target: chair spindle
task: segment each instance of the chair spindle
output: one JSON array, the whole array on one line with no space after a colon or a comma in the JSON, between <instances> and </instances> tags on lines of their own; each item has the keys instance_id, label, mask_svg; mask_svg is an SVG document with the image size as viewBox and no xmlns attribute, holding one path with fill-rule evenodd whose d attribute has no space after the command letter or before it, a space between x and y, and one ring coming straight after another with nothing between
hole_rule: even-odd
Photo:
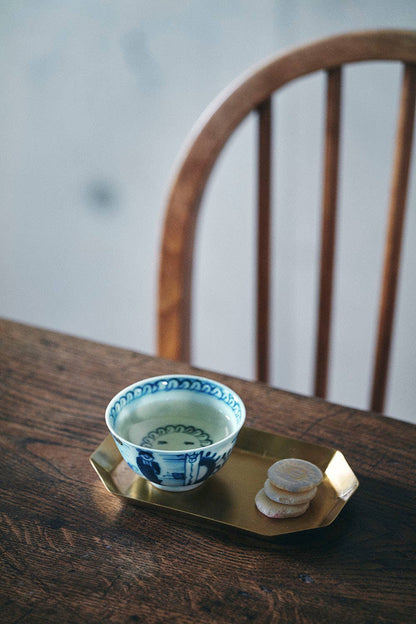
<instances>
[{"instance_id":1,"label":"chair spindle","mask_svg":"<svg viewBox=\"0 0 416 624\"><path fill-rule=\"evenodd\" d=\"M387 232L384 254L384 263L379 313L378 329L370 409L379 412L383 410L385 396L395 305L402 239L411 155L415 111L416 91L416 65L410 64L405 64L404 69L393 169Z\"/></svg>"},{"instance_id":2,"label":"chair spindle","mask_svg":"<svg viewBox=\"0 0 416 624\"><path fill-rule=\"evenodd\" d=\"M341 110L341 93L342 77L341 66L327 70L327 88L325 146L321 236L320 277L319 304L315 368L315 386L314 391L316 396L325 397L327 390L330 337L334 263L338 178Z\"/></svg>"},{"instance_id":3,"label":"chair spindle","mask_svg":"<svg viewBox=\"0 0 416 624\"><path fill-rule=\"evenodd\" d=\"M269 320L270 286L270 226L271 184L272 140L272 104L270 97L258 106L257 110L258 114L258 201L257 224L257 350L256 358L257 366L256 374L258 381L269 382L269 337L270 327Z\"/></svg>"}]
</instances>

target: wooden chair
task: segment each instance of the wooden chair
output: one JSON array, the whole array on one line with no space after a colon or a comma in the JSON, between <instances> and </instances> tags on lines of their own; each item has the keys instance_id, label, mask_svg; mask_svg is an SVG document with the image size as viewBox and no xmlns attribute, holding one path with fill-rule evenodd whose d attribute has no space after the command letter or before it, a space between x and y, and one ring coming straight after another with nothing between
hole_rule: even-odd
<instances>
[{"instance_id":1,"label":"wooden chair","mask_svg":"<svg viewBox=\"0 0 416 624\"><path fill-rule=\"evenodd\" d=\"M385 394L408 181L414 120L416 85L416 31L379 30L338 35L303 46L269 60L248 73L224 91L204 113L194 128L170 189L165 216L159 274L158 347L161 357L184 361L190 360L191 280L195 228L201 199L213 166L223 147L241 121L253 110L258 114L258 256L257 283L257 378L267 383L269 360L269 271L270 239L272 95L283 86L300 77L322 70L327 74L327 89L321 244L319 308L316 347L314 395L325 397L327 387L337 199L338 164L340 145L340 123L341 89L344 65L364 61L397 61L403 64L403 77L391 187L388 229L385 246L383 279L379 308L378 334L374 361L371 409L382 412Z\"/></svg>"}]
</instances>

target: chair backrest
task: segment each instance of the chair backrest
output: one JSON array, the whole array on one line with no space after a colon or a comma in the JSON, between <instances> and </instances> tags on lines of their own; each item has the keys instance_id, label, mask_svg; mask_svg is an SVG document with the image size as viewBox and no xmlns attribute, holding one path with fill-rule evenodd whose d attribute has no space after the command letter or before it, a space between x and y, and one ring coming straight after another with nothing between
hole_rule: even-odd
<instances>
[{"instance_id":1,"label":"chair backrest","mask_svg":"<svg viewBox=\"0 0 416 624\"><path fill-rule=\"evenodd\" d=\"M269 355L270 241L272 95L288 82L323 69L327 76L326 114L321 239L319 308L316 347L314 395L322 397L326 395L330 336L340 135L341 89L344 65L364 61L396 61L403 64L403 74L391 187L387 235L385 244L383 277L379 309L378 333L374 361L371 409L382 412L385 394L408 181L414 121L416 86L416 31L380 30L338 35L303 46L267 61L234 82L209 106L192 131L170 188L165 216L160 262L158 324L158 350L162 357L184 361L190 361L191 278L195 228L202 195L215 162L226 142L243 119L253 110L258 114L258 246L257 293L257 379L268 382Z\"/></svg>"}]
</instances>

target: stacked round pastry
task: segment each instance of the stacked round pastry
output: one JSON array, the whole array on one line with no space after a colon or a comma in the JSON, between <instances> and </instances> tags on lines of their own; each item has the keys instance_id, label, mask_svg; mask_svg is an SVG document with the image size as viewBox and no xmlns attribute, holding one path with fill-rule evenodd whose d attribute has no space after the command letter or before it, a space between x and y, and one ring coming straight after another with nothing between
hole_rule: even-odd
<instances>
[{"instance_id":1,"label":"stacked round pastry","mask_svg":"<svg viewBox=\"0 0 416 624\"><path fill-rule=\"evenodd\" d=\"M297 517L305 513L316 494L318 486L324 477L321 471L314 463L295 458L288 458L276 462L268 469L267 476L264 486L256 495L255 502L258 510L269 518L284 518Z\"/></svg>"}]
</instances>

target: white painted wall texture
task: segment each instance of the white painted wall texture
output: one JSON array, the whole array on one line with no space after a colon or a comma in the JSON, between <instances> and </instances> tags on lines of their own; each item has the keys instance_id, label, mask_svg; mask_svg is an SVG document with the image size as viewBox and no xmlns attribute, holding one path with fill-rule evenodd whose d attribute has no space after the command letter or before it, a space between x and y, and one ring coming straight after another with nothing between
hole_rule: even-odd
<instances>
[{"instance_id":1,"label":"white painted wall texture","mask_svg":"<svg viewBox=\"0 0 416 624\"><path fill-rule=\"evenodd\" d=\"M310 40L349 30L388 27L416 28L416 3L411 0L256 0L164 0L67 0L0 1L0 131L2 150L0 170L1 226L0 316L22 321L150 353L155 353L155 312L158 250L164 202L176 155L195 120L220 90L246 69L266 57ZM367 406L380 268L399 84L397 68L381 63L375 71L366 65L349 69L346 78L342 167L333 362L330 399L358 407ZM307 394L311 392L316 278L313 267L317 252L322 136L322 78L318 76L306 80L306 94L301 95L301 85L287 88L275 102L277 115L274 201L273 338L272 384ZM253 328L254 189L253 160L254 127L248 119L225 150L207 191L198 232L193 363L204 367L252 378ZM416 258L415 163L413 159L404 256L387 412L397 418L416 421L416 337L415 291Z\"/></svg>"}]
</instances>

